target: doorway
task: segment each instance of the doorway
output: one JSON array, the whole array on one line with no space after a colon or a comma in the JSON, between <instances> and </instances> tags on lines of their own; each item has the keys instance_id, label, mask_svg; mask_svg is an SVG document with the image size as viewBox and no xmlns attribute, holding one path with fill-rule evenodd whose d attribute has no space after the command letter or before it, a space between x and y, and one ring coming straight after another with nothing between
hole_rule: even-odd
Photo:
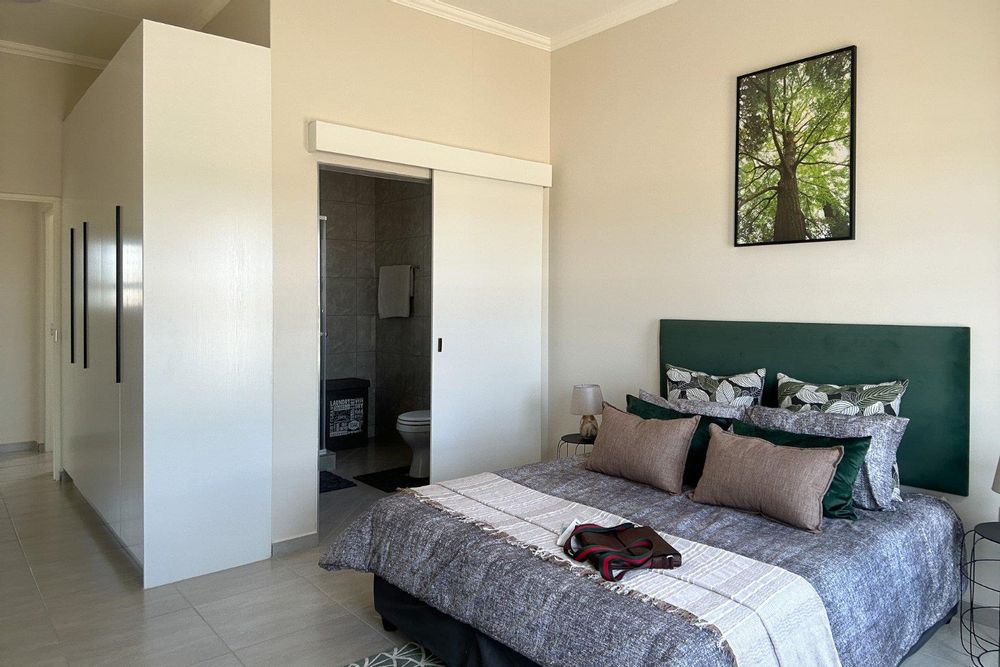
<instances>
[{"instance_id":1,"label":"doorway","mask_svg":"<svg viewBox=\"0 0 1000 667\"><path fill-rule=\"evenodd\" d=\"M0 254L4 255L0 264L0 300L4 314L0 336L0 369L5 380L0 396L0 452L43 451L51 453L53 477L57 479L60 468L60 348L59 344L60 276L59 199L54 197L0 193L0 232L4 241Z\"/></svg>"},{"instance_id":2,"label":"doorway","mask_svg":"<svg viewBox=\"0 0 1000 667\"><path fill-rule=\"evenodd\" d=\"M319 535L323 543L381 497L401 487L427 484L429 476L432 280L431 184L428 179L400 177L357 170L324 168L319 169L320 321Z\"/></svg>"}]
</instances>

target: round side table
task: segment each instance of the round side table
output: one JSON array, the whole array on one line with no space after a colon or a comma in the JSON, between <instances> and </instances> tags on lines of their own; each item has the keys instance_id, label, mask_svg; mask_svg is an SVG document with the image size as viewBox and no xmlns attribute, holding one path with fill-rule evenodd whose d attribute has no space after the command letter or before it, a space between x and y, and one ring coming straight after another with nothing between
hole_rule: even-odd
<instances>
[{"instance_id":1,"label":"round side table","mask_svg":"<svg viewBox=\"0 0 1000 667\"><path fill-rule=\"evenodd\" d=\"M585 438L578 433L562 435L557 446L557 458L569 457L570 446L574 446L574 455L579 455L582 446L584 449L583 454L589 453L593 446L594 439L590 438Z\"/></svg>"},{"instance_id":2,"label":"round side table","mask_svg":"<svg viewBox=\"0 0 1000 667\"><path fill-rule=\"evenodd\" d=\"M980 557L977 553L977 545L984 540L1000 545L1000 522L986 522L980 524L965 534L963 542L963 561L961 571L964 580L962 584L968 583L969 598L967 603L961 603L961 634L962 646L970 657L973 665L984 667L984 657L1000 654L1000 644L982 634L976 627L976 617L978 613L982 622L992 625L991 621L986 621L987 615L1000 616L1000 590L981 582L982 574L977 579L977 570L980 563L1000 562L1000 558ZM965 545L971 535L971 546L966 561L965 557ZM979 599L977 604L977 592Z\"/></svg>"}]
</instances>

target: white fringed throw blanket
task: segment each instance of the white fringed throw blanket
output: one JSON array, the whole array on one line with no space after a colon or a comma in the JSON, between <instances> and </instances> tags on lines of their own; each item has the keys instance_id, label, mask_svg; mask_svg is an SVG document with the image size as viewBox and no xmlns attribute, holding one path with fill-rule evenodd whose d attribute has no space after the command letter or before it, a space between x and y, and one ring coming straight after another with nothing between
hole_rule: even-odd
<instances>
[{"instance_id":1,"label":"white fringed throw blanket","mask_svg":"<svg viewBox=\"0 0 1000 667\"><path fill-rule=\"evenodd\" d=\"M698 625L712 628L720 638L720 645L732 654L738 664L749 667L782 666L840 666L824 603L808 581L784 569L727 551L660 532L663 538L683 554L683 566L672 570L635 570L616 583L602 581L595 570L566 557L556 541L562 530L574 520L608 526L624 523L627 519L598 509L539 492L491 473L485 473L413 489L417 498L525 548L544 559L574 570L578 575L595 577L604 585L620 593L630 595L672 613L681 613Z\"/></svg>"}]
</instances>

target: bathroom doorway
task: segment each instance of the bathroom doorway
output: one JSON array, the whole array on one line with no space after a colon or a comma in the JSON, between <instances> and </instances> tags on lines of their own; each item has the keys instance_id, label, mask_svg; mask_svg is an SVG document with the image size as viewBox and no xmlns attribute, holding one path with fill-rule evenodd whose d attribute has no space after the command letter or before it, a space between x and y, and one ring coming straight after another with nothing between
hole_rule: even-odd
<instances>
[{"instance_id":1,"label":"bathroom doorway","mask_svg":"<svg viewBox=\"0 0 1000 667\"><path fill-rule=\"evenodd\" d=\"M429 473L432 284L432 216L430 180L405 178L323 166L319 170L320 367L319 480L319 538L324 544L381 497L399 487L426 484Z\"/></svg>"}]
</instances>

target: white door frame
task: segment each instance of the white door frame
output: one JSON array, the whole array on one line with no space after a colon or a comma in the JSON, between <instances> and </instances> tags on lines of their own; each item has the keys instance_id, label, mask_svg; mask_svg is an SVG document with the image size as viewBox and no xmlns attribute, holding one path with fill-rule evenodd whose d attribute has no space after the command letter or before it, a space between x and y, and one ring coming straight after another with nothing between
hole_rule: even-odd
<instances>
[{"instance_id":1,"label":"white door frame","mask_svg":"<svg viewBox=\"0 0 1000 667\"><path fill-rule=\"evenodd\" d=\"M61 461L62 448L61 393L62 350L61 335L61 199L57 197L12 193L0 193L0 200L40 204L44 219L44 274L44 302L45 324L44 331L38 333L44 341L44 436L46 449L53 452L53 479L59 479L62 468Z\"/></svg>"},{"instance_id":2,"label":"white door frame","mask_svg":"<svg viewBox=\"0 0 1000 667\"><path fill-rule=\"evenodd\" d=\"M404 137L318 120L308 121L307 132L308 150L316 155L316 167L328 166L388 175L430 179L435 170L543 186L543 218L542 315L541 422L539 426L542 441L540 457L548 456L548 291L549 277L548 250L549 238L548 189L552 187L552 168L549 164ZM317 358L321 364L319 335L317 337ZM319 215L317 190L316 203L314 221ZM319 311L317 307L316 331L320 330ZM321 382L323 370L320 366L316 386Z\"/></svg>"},{"instance_id":3,"label":"white door frame","mask_svg":"<svg viewBox=\"0 0 1000 667\"><path fill-rule=\"evenodd\" d=\"M308 128L310 151L329 153L427 170L443 171L541 186L547 188L552 186L552 168L549 164L450 146L321 121L310 121Z\"/></svg>"}]
</instances>

